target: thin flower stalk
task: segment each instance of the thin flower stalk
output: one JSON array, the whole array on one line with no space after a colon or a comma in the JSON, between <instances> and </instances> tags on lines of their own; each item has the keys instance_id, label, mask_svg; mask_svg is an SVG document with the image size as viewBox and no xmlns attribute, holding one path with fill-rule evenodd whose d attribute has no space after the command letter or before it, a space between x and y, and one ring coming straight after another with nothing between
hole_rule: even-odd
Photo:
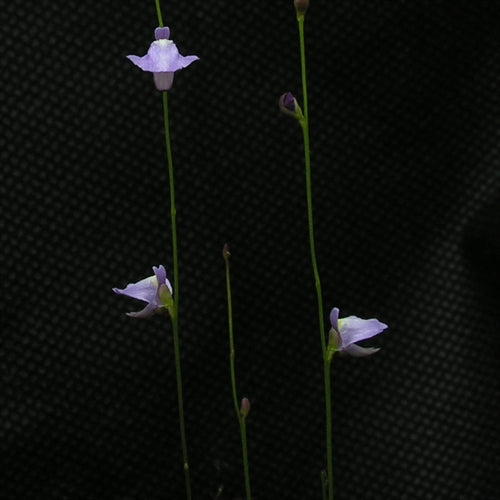
<instances>
[{"instance_id":1,"label":"thin flower stalk","mask_svg":"<svg viewBox=\"0 0 500 500\"><path fill-rule=\"evenodd\" d=\"M169 179L172 244L173 272L174 290L176 291L175 314L171 316L172 324L176 378L177 386L178 406L181 443L183 459L183 466L185 478L186 498L191 500L191 492L190 475L185 427L182 380L179 334L178 312L179 310L179 276L178 253L175 198L175 193L173 163L169 127L168 102L168 92L162 92L166 154L167 158Z\"/></svg>"},{"instance_id":2,"label":"thin flower stalk","mask_svg":"<svg viewBox=\"0 0 500 500\"><path fill-rule=\"evenodd\" d=\"M326 447L328 500L333 500L333 465L332 442L332 420L331 397L331 366L327 354L323 305L322 291L317 262L315 245L313 214L312 190L309 135L309 125L305 45L304 28L305 11L297 10L297 18L299 34L301 67L301 73L303 100L303 106L302 115L299 119L303 135L305 168L308 226L311 261L314 277L317 299L319 331L323 357L326 428Z\"/></svg>"},{"instance_id":3,"label":"thin flower stalk","mask_svg":"<svg viewBox=\"0 0 500 500\"><path fill-rule=\"evenodd\" d=\"M228 319L229 341L229 352L231 383L234 406L240 429L245 486L246 499L251 500L251 494L249 468L248 453L246 430L246 418L250 409L250 404L248 399L244 398L239 406L236 384L235 363L234 327L233 326L232 301L231 289L230 268L229 260L230 253L226 244L223 249L223 257L225 261L226 284Z\"/></svg>"},{"instance_id":4,"label":"thin flower stalk","mask_svg":"<svg viewBox=\"0 0 500 500\"><path fill-rule=\"evenodd\" d=\"M158 21L158 26L160 27L164 27L162 15L161 11L160 0L155 0L155 4Z\"/></svg>"}]
</instances>

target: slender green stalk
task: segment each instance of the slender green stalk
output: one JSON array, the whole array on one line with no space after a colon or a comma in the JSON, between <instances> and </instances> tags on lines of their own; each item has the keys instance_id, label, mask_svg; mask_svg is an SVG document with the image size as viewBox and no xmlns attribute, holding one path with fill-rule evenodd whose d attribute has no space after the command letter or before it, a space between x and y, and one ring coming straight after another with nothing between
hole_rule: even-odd
<instances>
[{"instance_id":1,"label":"slender green stalk","mask_svg":"<svg viewBox=\"0 0 500 500\"><path fill-rule=\"evenodd\" d=\"M179 281L178 254L175 201L174 178L172 154L170 138L168 108L168 92L162 92L166 151L167 156L170 194L170 204L172 239L174 295L174 312L172 319L174 350L177 387L179 420L180 432L185 480L186 494L187 500L191 500L191 492L190 475L186 439L183 399L182 382L181 365L179 339L178 313L179 309Z\"/></svg>"},{"instance_id":2,"label":"slender green stalk","mask_svg":"<svg viewBox=\"0 0 500 500\"><path fill-rule=\"evenodd\" d=\"M226 278L227 301L228 311L228 327L229 331L230 363L231 383L234 407L240 428L242 451L243 464L245 483L246 499L251 500L251 495L249 469L246 428L246 420L245 415L242 415L238 401L236 385L235 364L235 358L234 335L232 311L231 281L230 278L229 252L225 245L223 252L225 262Z\"/></svg>"},{"instance_id":3,"label":"slender green stalk","mask_svg":"<svg viewBox=\"0 0 500 500\"><path fill-rule=\"evenodd\" d=\"M164 26L161 11L160 2L159 0L155 0L156 10L158 21L158 25L159 27L163 27Z\"/></svg>"},{"instance_id":4,"label":"slender green stalk","mask_svg":"<svg viewBox=\"0 0 500 500\"><path fill-rule=\"evenodd\" d=\"M325 397L326 428L326 443L327 465L327 479L328 499L333 500L333 464L332 441L332 422L331 399L331 371L330 373L331 364L330 360L326 359L324 361L324 375Z\"/></svg>"},{"instance_id":5,"label":"slender green stalk","mask_svg":"<svg viewBox=\"0 0 500 500\"><path fill-rule=\"evenodd\" d=\"M297 18L299 31L302 87L303 97L303 118L300 119L300 123L303 134L305 165L306 188L310 254L315 283L317 299L319 328L324 364L325 413L326 415L326 443L328 490L328 499L333 500L333 479L331 401L330 362L327 355L322 294L321 284L318 270L315 246L312 200L310 152L309 137L309 123L307 91L306 62L304 32L304 13L298 13Z\"/></svg>"},{"instance_id":6,"label":"slender green stalk","mask_svg":"<svg viewBox=\"0 0 500 500\"><path fill-rule=\"evenodd\" d=\"M241 415L239 419L240 425L241 438L242 448L243 464L245 480L246 499L251 500L250 478L249 473L248 450L247 446L246 425L246 418Z\"/></svg>"},{"instance_id":7,"label":"slender green stalk","mask_svg":"<svg viewBox=\"0 0 500 500\"><path fill-rule=\"evenodd\" d=\"M303 99L303 117L300 121L301 128L303 133L305 168L308 221L310 249L311 259L314 276L318 306L318 317L320 329L322 351L326 359L326 342L323 312L323 305L321 285L318 269L315 246L312 199L311 165L310 160L309 127L306 68L304 33L304 15L298 15L298 21L300 40L301 68Z\"/></svg>"}]
</instances>

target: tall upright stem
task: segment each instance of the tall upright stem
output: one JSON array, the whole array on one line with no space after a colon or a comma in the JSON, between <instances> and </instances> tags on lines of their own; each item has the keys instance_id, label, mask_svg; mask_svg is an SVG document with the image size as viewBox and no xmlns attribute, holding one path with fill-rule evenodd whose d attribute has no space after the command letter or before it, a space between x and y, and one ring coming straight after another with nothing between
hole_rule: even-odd
<instances>
[{"instance_id":1,"label":"tall upright stem","mask_svg":"<svg viewBox=\"0 0 500 500\"><path fill-rule=\"evenodd\" d=\"M175 200L174 177L173 165L169 127L168 104L168 92L162 92L163 100L163 108L166 152L167 156L170 194L170 202L172 241L174 293L174 313L172 317L173 336L177 390L180 433L183 459L183 465L185 477L186 496L187 500L191 500L191 491L190 476L186 438L183 401L182 378L179 339L178 313L179 309L179 279L178 256L176 216Z\"/></svg>"},{"instance_id":2,"label":"tall upright stem","mask_svg":"<svg viewBox=\"0 0 500 500\"><path fill-rule=\"evenodd\" d=\"M235 363L235 352L232 307L231 283L230 276L229 253L225 245L223 255L225 260L226 280L228 315L229 343L230 351L230 365L231 383L234 407L240 428L241 442L246 495L246 500L251 500L250 480L246 430L246 418L241 413L239 405L236 386Z\"/></svg>"},{"instance_id":3,"label":"tall upright stem","mask_svg":"<svg viewBox=\"0 0 500 500\"><path fill-rule=\"evenodd\" d=\"M328 499L333 500L332 428L331 415L331 395L330 362L327 355L323 305L321 284L318 270L315 246L313 211L310 155L307 87L306 64L304 29L304 21L305 15L298 12L297 17L299 33L300 47L301 71L303 102L303 117L299 120L303 134L305 166L306 188L309 238L311 260L315 284L317 299L319 329L324 365L325 414L326 418L326 442L328 493Z\"/></svg>"}]
</instances>

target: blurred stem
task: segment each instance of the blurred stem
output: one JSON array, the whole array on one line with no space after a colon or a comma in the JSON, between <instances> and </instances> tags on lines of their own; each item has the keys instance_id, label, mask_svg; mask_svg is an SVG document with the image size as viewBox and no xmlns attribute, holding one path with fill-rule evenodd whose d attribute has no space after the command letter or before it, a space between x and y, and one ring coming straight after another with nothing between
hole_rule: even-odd
<instances>
[{"instance_id":1,"label":"blurred stem","mask_svg":"<svg viewBox=\"0 0 500 500\"><path fill-rule=\"evenodd\" d=\"M326 475L326 471L322 470L321 473L321 477L322 495L322 500L327 500L327 492Z\"/></svg>"},{"instance_id":2,"label":"blurred stem","mask_svg":"<svg viewBox=\"0 0 500 500\"><path fill-rule=\"evenodd\" d=\"M312 192L309 134L309 123L307 89L306 64L304 29L304 14L298 13L297 16L300 44L301 71L303 100L303 116L299 121L303 134L305 165L306 188L308 221L310 252L315 284L317 299L319 328L324 364L325 413L326 417L326 443L328 499L333 500L333 476L332 451L331 395L330 364L327 355L322 294L321 284L318 270L315 245L313 215Z\"/></svg>"},{"instance_id":3,"label":"blurred stem","mask_svg":"<svg viewBox=\"0 0 500 500\"><path fill-rule=\"evenodd\" d=\"M165 139L166 150L168 165L170 196L173 264L174 289L174 313L172 316L173 336L178 402L179 421L183 460L183 464L185 479L186 494L187 500L191 500L191 494L190 475L187 448L184 415L181 365L179 339L178 312L179 310L179 279L177 238L176 217L174 179L173 165L169 127L168 104L168 92L162 92L163 100Z\"/></svg>"},{"instance_id":4,"label":"blurred stem","mask_svg":"<svg viewBox=\"0 0 500 500\"><path fill-rule=\"evenodd\" d=\"M236 386L235 363L234 331L233 326L232 303L230 271L229 259L230 255L226 245L223 252L225 263L226 281L228 316L229 341L230 353L230 365L231 383L234 407L240 428L244 474L245 481L246 499L251 500L251 495L249 469L246 429L246 419L241 413L238 399Z\"/></svg>"}]
</instances>

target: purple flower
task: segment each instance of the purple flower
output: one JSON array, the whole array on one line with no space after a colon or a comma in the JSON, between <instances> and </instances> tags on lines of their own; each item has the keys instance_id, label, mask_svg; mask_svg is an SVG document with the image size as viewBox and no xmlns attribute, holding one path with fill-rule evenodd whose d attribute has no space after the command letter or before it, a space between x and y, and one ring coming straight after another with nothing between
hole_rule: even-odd
<instances>
[{"instance_id":1,"label":"purple flower","mask_svg":"<svg viewBox=\"0 0 500 500\"><path fill-rule=\"evenodd\" d=\"M194 55L186 56L180 55L175 43L169 39L170 31L168 27L159 27L155 29L155 36L156 40L151 43L148 53L144 56L128 55L127 58L144 71L152 72L157 89L163 91L169 90L173 85L174 72L186 67L200 58Z\"/></svg>"},{"instance_id":2,"label":"purple flower","mask_svg":"<svg viewBox=\"0 0 500 500\"><path fill-rule=\"evenodd\" d=\"M334 307L330 314L330 320L332 327L330 334L330 338L334 337L335 346L335 350L357 357L371 355L378 351L380 348L364 348L354 343L369 338L378 334L389 326L375 319L362 319L356 316L351 316L338 319L339 309Z\"/></svg>"},{"instance_id":3,"label":"purple flower","mask_svg":"<svg viewBox=\"0 0 500 500\"><path fill-rule=\"evenodd\" d=\"M141 311L127 313L128 316L140 318L144 318L150 316L163 308L167 308L171 315L173 314L172 286L166 276L166 270L162 264L158 267L153 267L154 275L135 283L128 284L124 289L113 288L114 292L120 295L123 295L147 302L147 305Z\"/></svg>"}]
</instances>

